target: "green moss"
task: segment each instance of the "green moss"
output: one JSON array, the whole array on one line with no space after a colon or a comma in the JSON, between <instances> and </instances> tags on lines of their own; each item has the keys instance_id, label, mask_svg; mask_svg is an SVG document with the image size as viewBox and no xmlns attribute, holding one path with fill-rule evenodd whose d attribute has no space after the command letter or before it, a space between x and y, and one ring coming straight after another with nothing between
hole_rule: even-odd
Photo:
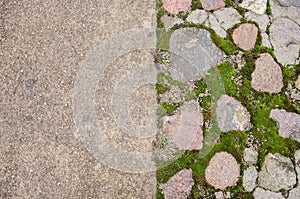
<instances>
[{"instance_id":1,"label":"green moss","mask_svg":"<svg viewBox=\"0 0 300 199\"><path fill-rule=\"evenodd\" d=\"M268 15L272 15L272 10L270 4L270 0L268 0L267 3L267 7L266 12Z\"/></svg>"},{"instance_id":2,"label":"green moss","mask_svg":"<svg viewBox=\"0 0 300 199\"><path fill-rule=\"evenodd\" d=\"M232 7L234 5L234 1L232 0L226 0L225 3L226 7Z\"/></svg>"},{"instance_id":3,"label":"green moss","mask_svg":"<svg viewBox=\"0 0 300 199\"><path fill-rule=\"evenodd\" d=\"M293 69L291 68L286 67L284 68L283 69L283 75L288 78L292 78L293 76Z\"/></svg>"},{"instance_id":4,"label":"green moss","mask_svg":"<svg viewBox=\"0 0 300 199\"><path fill-rule=\"evenodd\" d=\"M174 104L166 102L163 102L159 107L157 111L158 115L169 115L174 113L180 105L181 104Z\"/></svg>"},{"instance_id":5,"label":"green moss","mask_svg":"<svg viewBox=\"0 0 300 199\"><path fill-rule=\"evenodd\" d=\"M193 178L195 182L196 187L200 185L203 189L211 192L216 190L213 187L206 183L205 178L205 170L208 165L210 160L216 152L226 151L234 156L240 164L242 157L242 153L245 147L245 140L248 134L241 132L233 132L231 133L222 134L220 139L220 143L215 145L211 151L204 157L200 159L199 152L193 151L185 152L182 157L178 159L173 163L157 171L157 178L159 183L165 183L174 175L181 170L185 168L192 168L193 172ZM197 196L197 190L193 190L194 197Z\"/></svg>"},{"instance_id":6,"label":"green moss","mask_svg":"<svg viewBox=\"0 0 300 199\"><path fill-rule=\"evenodd\" d=\"M159 19L165 14L165 10L161 9L160 9L157 14L157 18L159 18Z\"/></svg>"},{"instance_id":7,"label":"green moss","mask_svg":"<svg viewBox=\"0 0 300 199\"><path fill-rule=\"evenodd\" d=\"M172 75L169 75L165 74L165 78L168 82L170 85L178 86L181 90L185 89L187 87L187 83L182 82L178 80L174 80L171 76Z\"/></svg>"},{"instance_id":8,"label":"green moss","mask_svg":"<svg viewBox=\"0 0 300 199\"><path fill-rule=\"evenodd\" d=\"M294 140L281 137L278 133L276 122L269 118L271 110L275 108L283 108L291 112L297 112L294 106L285 95L280 93L275 95L255 91L251 86L251 74L255 67L254 63L256 58L256 52L247 52L245 56L247 63L238 74L235 72L233 66L227 62L219 66L213 71L220 76L224 85L226 93L240 101L247 109L251 114L251 121L254 127L250 130L260 144L259 160L257 165L261 170L265 156L269 153L279 153L289 158L293 158L295 150L300 149L300 144ZM218 144L205 145L201 151L195 151L187 152L180 158L173 163L164 168L160 169L157 173L158 182L163 183L183 168L192 168L193 172L193 179L196 181L192 191L194 198L201 198L199 195L199 187L209 193L217 191L205 182L205 170L214 154L221 151L226 151L234 156L238 163L242 164L242 155L246 145L246 141L248 136L248 132L236 131L225 133L221 134ZM237 186L226 189L234 194L234 198L253 198L251 193L244 193L240 179ZM196 94L204 93L207 88L214 84L204 80L196 82L194 92ZM295 70L299 70L297 65L295 69L285 69L283 73L285 78L295 78ZM242 75L243 79L242 85L238 85L232 81L232 76L236 77ZM206 144L209 135L213 141L219 134L211 135L204 128L205 142ZM212 132L218 131L215 124L213 126ZM216 91L216 95L221 94L221 91ZM209 119L217 125L216 120ZM215 75L211 70L211 76ZM244 164L240 168L245 169ZM214 107L213 103L209 106ZM212 78L214 82L216 80Z\"/></svg>"},{"instance_id":9,"label":"green moss","mask_svg":"<svg viewBox=\"0 0 300 199\"><path fill-rule=\"evenodd\" d=\"M160 50L168 51L169 47L169 43L171 35L171 32L167 31L166 31L163 29L162 29L158 31L157 34L159 39L158 40L157 48L162 49Z\"/></svg>"},{"instance_id":10,"label":"green moss","mask_svg":"<svg viewBox=\"0 0 300 199\"><path fill-rule=\"evenodd\" d=\"M253 134L258 140L261 144L260 149L260 160L258 166L261 167L265 156L269 153L279 153L285 156L292 158L296 149L300 147L300 144L295 141L281 137L278 133L276 122L269 118L270 111L275 108L283 108L288 111L295 112L296 110L295 108L289 100L284 94L277 94L271 95L266 93L258 92L251 88L251 74L254 69L254 61L249 54L246 58L247 63L238 75L242 75L244 77L242 86L237 85L231 81L230 77L234 74L234 69L227 66L220 67L220 70L225 87L226 92L230 95L234 97L238 100L250 111L251 115L251 120L253 127L251 130Z\"/></svg>"},{"instance_id":11,"label":"green moss","mask_svg":"<svg viewBox=\"0 0 300 199\"><path fill-rule=\"evenodd\" d=\"M235 8L237 11L241 16L245 16L245 14L247 11L247 10L243 8L238 6L238 7Z\"/></svg>"},{"instance_id":12,"label":"green moss","mask_svg":"<svg viewBox=\"0 0 300 199\"><path fill-rule=\"evenodd\" d=\"M162 0L157 0L157 5L156 3L157 7L162 7L163 5L163 4Z\"/></svg>"},{"instance_id":13,"label":"green moss","mask_svg":"<svg viewBox=\"0 0 300 199\"><path fill-rule=\"evenodd\" d=\"M191 9L193 11L197 9L200 9L201 8L201 4L200 0L192 0L192 4Z\"/></svg>"},{"instance_id":14,"label":"green moss","mask_svg":"<svg viewBox=\"0 0 300 199\"><path fill-rule=\"evenodd\" d=\"M159 84L157 82L156 86L156 90L158 95L161 94L162 94L170 90L170 87L165 85Z\"/></svg>"},{"instance_id":15,"label":"green moss","mask_svg":"<svg viewBox=\"0 0 300 199\"><path fill-rule=\"evenodd\" d=\"M236 51L237 48L236 47L229 39L224 39L216 34L217 33L211 32L211 37L212 41L216 44L216 46L220 48L228 55L233 55Z\"/></svg>"},{"instance_id":16,"label":"green moss","mask_svg":"<svg viewBox=\"0 0 300 199\"><path fill-rule=\"evenodd\" d=\"M161 17L165 14L165 10L161 9L159 11L158 9L157 16L157 25L159 28L163 28L164 27L164 23L161 21Z\"/></svg>"},{"instance_id":17,"label":"green moss","mask_svg":"<svg viewBox=\"0 0 300 199\"><path fill-rule=\"evenodd\" d=\"M157 74L157 83L160 84L164 84L164 73L160 72Z\"/></svg>"},{"instance_id":18,"label":"green moss","mask_svg":"<svg viewBox=\"0 0 300 199\"><path fill-rule=\"evenodd\" d=\"M182 11L178 11L180 12L176 15L179 19L180 18L184 20L187 18L189 13L188 13Z\"/></svg>"},{"instance_id":19,"label":"green moss","mask_svg":"<svg viewBox=\"0 0 300 199\"><path fill-rule=\"evenodd\" d=\"M156 199L164 199L164 196L161 189L159 188L157 188Z\"/></svg>"},{"instance_id":20,"label":"green moss","mask_svg":"<svg viewBox=\"0 0 300 199\"><path fill-rule=\"evenodd\" d=\"M209 71L210 75L195 83L195 88L185 97L188 99L197 99L200 105L203 109L205 124L212 123L211 129L204 129L204 146L202 150L198 151L187 151L178 159L171 164L157 171L157 177L158 183L165 183L174 175L182 169L187 168L192 168L195 185L193 186L191 198L203 198L199 193L199 189L204 190L205 194L210 195L216 190L205 181L205 170L214 154L221 151L226 151L234 156L241 165L242 172L246 167L242 162L242 155L246 145L246 141L250 133L256 138L255 142L260 144L259 149L259 159L257 165L260 170L262 166L265 158L268 153L279 153L289 158L293 158L295 151L300 148L300 144L294 140L281 137L278 133L277 123L270 118L270 111L275 108L281 108L291 112L300 113L300 107L292 103L288 97L284 94L285 88L279 94L271 94L255 91L251 86L251 75L255 68L255 60L259 57L261 53L269 53L276 60L273 50L261 45L262 42L261 33L259 32L255 46L251 51L244 51L245 66L237 73L231 64L226 62ZM234 131L221 134L217 126L215 109L217 99L225 93L235 98L243 104L251 114L251 122L253 126L249 132ZM175 26L172 30L187 27L204 28L210 32L213 42L227 54L232 55L237 51L237 47L233 43L231 37L234 28L230 29L226 40L220 37L212 30L203 24L199 25L185 22L186 23ZM284 79L284 87L296 80L300 71L300 65L296 65L290 68L281 66ZM175 85L185 90L187 85L179 81L173 80L169 74L159 74L157 79L162 87L166 81L171 85ZM242 181L239 180L237 186L226 189L234 194L234 198L253 198L252 193L244 193L242 185ZM161 106L164 111L163 114L173 114L181 104L163 103ZM242 85L235 83L232 79L242 75ZM245 19L242 23L256 23ZM205 93L209 89L211 95L200 95ZM161 198L163 197L159 189L157 197ZM219 142L215 145L215 140L219 138ZM162 91L167 88L158 88ZM239 11L244 13L244 10Z\"/></svg>"}]
</instances>

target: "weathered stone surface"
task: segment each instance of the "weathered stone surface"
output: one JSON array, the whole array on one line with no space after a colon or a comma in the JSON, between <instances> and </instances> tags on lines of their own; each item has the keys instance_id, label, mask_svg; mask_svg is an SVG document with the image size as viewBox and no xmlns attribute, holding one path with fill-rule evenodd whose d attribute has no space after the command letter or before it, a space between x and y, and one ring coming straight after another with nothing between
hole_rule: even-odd
<instances>
[{"instance_id":1,"label":"weathered stone surface","mask_svg":"<svg viewBox=\"0 0 300 199\"><path fill-rule=\"evenodd\" d=\"M277 123L278 129L280 135L286 138L290 138L300 142L300 115L295 113L289 112L283 109L273 109L270 114L270 118L274 119Z\"/></svg>"},{"instance_id":2,"label":"weathered stone surface","mask_svg":"<svg viewBox=\"0 0 300 199\"><path fill-rule=\"evenodd\" d=\"M273 0L269 2L272 9L272 19L274 20L278 18L287 18L291 19L297 23L300 24L300 8L292 6L288 6L290 7L280 5L279 0Z\"/></svg>"},{"instance_id":3,"label":"weathered stone surface","mask_svg":"<svg viewBox=\"0 0 300 199\"><path fill-rule=\"evenodd\" d=\"M256 90L262 92L275 93L280 93L283 86L283 79L282 72L280 66L276 63L271 55L267 53L264 53L260 55L260 57L255 61L256 66L254 71L251 76L252 76L251 86Z\"/></svg>"},{"instance_id":4,"label":"weathered stone surface","mask_svg":"<svg viewBox=\"0 0 300 199\"><path fill-rule=\"evenodd\" d=\"M298 75L298 77L296 81L295 82L295 86L299 91L300 89L300 75Z\"/></svg>"},{"instance_id":5,"label":"weathered stone surface","mask_svg":"<svg viewBox=\"0 0 300 199\"><path fill-rule=\"evenodd\" d=\"M269 38L269 35L265 33L262 33L262 45L268 47L268 48L272 48Z\"/></svg>"},{"instance_id":6,"label":"weathered stone surface","mask_svg":"<svg viewBox=\"0 0 300 199\"><path fill-rule=\"evenodd\" d=\"M245 17L250 20L253 21L257 22L259 26L260 29L264 32L265 32L270 21L269 18L267 14L260 15L255 13L251 11L250 11L246 13L245 12Z\"/></svg>"},{"instance_id":7,"label":"weathered stone surface","mask_svg":"<svg viewBox=\"0 0 300 199\"><path fill-rule=\"evenodd\" d=\"M210 33L204 29L190 28L182 28L174 31L170 39L170 49L171 54L170 59L170 68L171 74L174 78L184 82L190 80L197 80L206 75L207 71L211 68L222 63L222 59L224 54L212 41L210 37Z\"/></svg>"},{"instance_id":8,"label":"weathered stone surface","mask_svg":"<svg viewBox=\"0 0 300 199\"><path fill-rule=\"evenodd\" d=\"M208 11L213 10L217 10L221 8L225 7L225 0L201 0L201 4L204 9Z\"/></svg>"},{"instance_id":9,"label":"weathered stone surface","mask_svg":"<svg viewBox=\"0 0 300 199\"><path fill-rule=\"evenodd\" d=\"M179 199L188 198L186 197L190 194L193 184L194 186L194 182L192 176L192 169L183 169L172 177L166 184L161 185L161 188L165 197L165 199Z\"/></svg>"},{"instance_id":10,"label":"weathered stone surface","mask_svg":"<svg viewBox=\"0 0 300 199\"><path fill-rule=\"evenodd\" d=\"M227 30L232 27L236 24L240 23L240 19L243 17L233 8L231 7L229 8L224 8L220 10L216 11L213 13L216 17L219 23L223 29Z\"/></svg>"},{"instance_id":11,"label":"weathered stone surface","mask_svg":"<svg viewBox=\"0 0 300 199\"><path fill-rule=\"evenodd\" d=\"M215 195L216 199L225 199L224 195L222 191L217 191L219 192L215 192Z\"/></svg>"},{"instance_id":12,"label":"weathered stone surface","mask_svg":"<svg viewBox=\"0 0 300 199\"><path fill-rule=\"evenodd\" d=\"M208 17L208 13L204 10L198 10L200 9L194 11L193 10L187 18L186 21L195 23L196 24L200 24L204 22Z\"/></svg>"},{"instance_id":13,"label":"weathered stone surface","mask_svg":"<svg viewBox=\"0 0 300 199\"><path fill-rule=\"evenodd\" d=\"M180 24L184 22L182 19L176 17L172 17L167 15L163 15L165 16L161 17L161 20L164 24L165 29L169 29L175 25L176 24Z\"/></svg>"},{"instance_id":14,"label":"weathered stone surface","mask_svg":"<svg viewBox=\"0 0 300 199\"><path fill-rule=\"evenodd\" d=\"M187 12L189 9L191 5L192 1L193 0L162 0L163 4L163 8L167 11L172 14L176 14L180 11Z\"/></svg>"},{"instance_id":15,"label":"weathered stone surface","mask_svg":"<svg viewBox=\"0 0 300 199\"><path fill-rule=\"evenodd\" d=\"M227 36L227 32L222 28L215 15L211 14L210 16L209 14L208 20L206 25L207 25L213 29L217 35L218 35L223 38L225 38Z\"/></svg>"},{"instance_id":16,"label":"weathered stone surface","mask_svg":"<svg viewBox=\"0 0 300 199\"><path fill-rule=\"evenodd\" d=\"M216 188L219 189L223 190L230 186L234 186L237 182L239 177L240 172L240 168L237 162L234 157L230 154L226 152L219 152L214 155L205 171L205 177L208 183L209 183Z\"/></svg>"},{"instance_id":17,"label":"weathered stone surface","mask_svg":"<svg viewBox=\"0 0 300 199\"><path fill-rule=\"evenodd\" d=\"M284 199L284 198L281 193L275 193L268 190L265 190L261 188L256 188L256 190L255 190L253 195L255 199Z\"/></svg>"},{"instance_id":18,"label":"weathered stone surface","mask_svg":"<svg viewBox=\"0 0 300 199\"><path fill-rule=\"evenodd\" d=\"M300 91L296 89L292 89L291 94L291 98L294 100L292 101L296 100L294 101L300 101Z\"/></svg>"},{"instance_id":19,"label":"weathered stone surface","mask_svg":"<svg viewBox=\"0 0 300 199\"><path fill-rule=\"evenodd\" d=\"M246 163L251 164L256 164L258 156L258 151L253 148L245 148L243 156L243 159Z\"/></svg>"},{"instance_id":20,"label":"weathered stone surface","mask_svg":"<svg viewBox=\"0 0 300 199\"><path fill-rule=\"evenodd\" d=\"M300 1L298 0L277 0L280 5L290 7L288 6L292 6L300 8Z\"/></svg>"},{"instance_id":21,"label":"weathered stone surface","mask_svg":"<svg viewBox=\"0 0 300 199\"><path fill-rule=\"evenodd\" d=\"M295 64L297 59L299 55L300 45L300 29L299 25L292 21L288 19L284 18L279 18L274 21L270 27L270 40L274 48L274 52L279 62L285 65L290 64Z\"/></svg>"},{"instance_id":22,"label":"weathered stone surface","mask_svg":"<svg viewBox=\"0 0 300 199\"><path fill-rule=\"evenodd\" d=\"M203 116L201 112L200 113L200 108L197 101L193 100L181 106L180 111L170 116L163 116L163 130L166 134L172 141L178 149L189 150L198 150L202 148L203 144Z\"/></svg>"},{"instance_id":23,"label":"weathered stone surface","mask_svg":"<svg viewBox=\"0 0 300 199\"><path fill-rule=\"evenodd\" d=\"M288 199L299 199L300 197L300 188L298 184L298 187L293 189L293 190L290 191Z\"/></svg>"},{"instance_id":24,"label":"weathered stone surface","mask_svg":"<svg viewBox=\"0 0 300 199\"><path fill-rule=\"evenodd\" d=\"M291 160L277 153L275 154L269 154L266 156L262 170L259 173L259 185L264 188L276 192L282 189L290 190L296 183L296 175L295 173L293 164Z\"/></svg>"},{"instance_id":25,"label":"weathered stone surface","mask_svg":"<svg viewBox=\"0 0 300 199\"><path fill-rule=\"evenodd\" d=\"M266 10L267 4L267 0L243 0L243 1L239 6L246 9L251 10L251 11L256 13L259 14L264 14Z\"/></svg>"},{"instance_id":26,"label":"weathered stone surface","mask_svg":"<svg viewBox=\"0 0 300 199\"><path fill-rule=\"evenodd\" d=\"M245 24L241 24L238 28L235 29L232 36L235 44L244 50L249 50L253 49L254 45L255 45L258 31L258 29L254 24L246 23Z\"/></svg>"},{"instance_id":27,"label":"weathered stone surface","mask_svg":"<svg viewBox=\"0 0 300 199\"><path fill-rule=\"evenodd\" d=\"M243 186L246 192L252 192L256 186L256 181L258 174L258 173L255 167L253 166L248 167L244 172L243 177Z\"/></svg>"},{"instance_id":28,"label":"weathered stone surface","mask_svg":"<svg viewBox=\"0 0 300 199\"><path fill-rule=\"evenodd\" d=\"M250 120L250 115L246 108L238 101L231 97L227 95L223 95L218 101L217 103L217 107L216 111L217 113L218 127L222 130L220 131L226 132L238 130L245 131L249 130L252 126Z\"/></svg>"}]
</instances>

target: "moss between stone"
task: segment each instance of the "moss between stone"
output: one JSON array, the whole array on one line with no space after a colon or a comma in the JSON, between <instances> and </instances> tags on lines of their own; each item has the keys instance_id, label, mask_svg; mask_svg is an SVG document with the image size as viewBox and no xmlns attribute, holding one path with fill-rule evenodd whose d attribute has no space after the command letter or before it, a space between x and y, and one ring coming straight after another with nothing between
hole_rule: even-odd
<instances>
[{"instance_id":1,"label":"moss between stone","mask_svg":"<svg viewBox=\"0 0 300 199\"><path fill-rule=\"evenodd\" d=\"M234 1L232 0L226 0L225 3L226 7L230 7L234 6Z\"/></svg>"},{"instance_id":2,"label":"moss between stone","mask_svg":"<svg viewBox=\"0 0 300 199\"><path fill-rule=\"evenodd\" d=\"M191 10L193 11L197 9L201 9L202 7L200 0L192 0Z\"/></svg>"},{"instance_id":3,"label":"moss between stone","mask_svg":"<svg viewBox=\"0 0 300 199\"><path fill-rule=\"evenodd\" d=\"M162 0L157 0L157 5L156 3L157 7L162 7L163 5L163 4Z\"/></svg>"},{"instance_id":4,"label":"moss between stone","mask_svg":"<svg viewBox=\"0 0 300 199\"><path fill-rule=\"evenodd\" d=\"M178 11L180 12L176 15L179 19L180 18L184 20L186 20L187 16L188 18L189 13L188 12Z\"/></svg>"},{"instance_id":5,"label":"moss between stone","mask_svg":"<svg viewBox=\"0 0 300 199\"><path fill-rule=\"evenodd\" d=\"M163 30L165 29L160 29L157 33L158 37L158 41L157 48L162 49L160 50L168 51L169 49L169 43L171 35L171 32L169 31Z\"/></svg>"},{"instance_id":6,"label":"moss between stone","mask_svg":"<svg viewBox=\"0 0 300 199\"><path fill-rule=\"evenodd\" d=\"M247 109L251 115L251 121L254 127L247 132L235 131L221 134L218 143L212 144L218 136L218 133L210 135L206 128L204 131L204 139L208 139L211 144L205 145L201 151L186 151L181 157L171 164L157 171L157 177L158 183L165 183L174 175L182 169L187 168L192 168L193 172L193 178L195 182L190 198L203 198L199 192L200 190L208 195L216 191L214 188L205 181L205 170L214 154L221 151L226 151L234 156L241 165L241 175L246 167L242 162L242 158L243 152L246 146L246 141L249 134L254 135L257 143L260 143L259 150L259 159L257 165L259 170L262 168L265 157L268 153L279 153L289 158L293 159L295 151L300 148L300 143L291 139L281 137L278 133L278 129L275 121L269 118L271 109L280 108L285 109L290 112L300 113L300 107L292 103L288 97L284 93L288 84L296 80L297 76L300 72L300 65L295 65L291 68L281 66L284 78L284 87L281 93L277 94L271 94L255 91L251 86L251 75L255 68L255 61L261 53L270 53L276 61L273 49L261 46L262 40L260 31L255 46L251 51L244 51L244 57L246 64L239 72L235 72L233 66L227 62L211 70L215 80L220 76L227 94L239 100ZM209 82L209 78L196 82L194 90L188 94L188 98L197 98L202 108L204 108L204 123L210 122L215 124L210 131L219 131L215 117L214 109L216 100L224 91L215 91L213 97L207 96L198 97L200 93L204 93L208 87L212 87L217 90L220 87L213 82ZM203 24L197 25L187 22L174 26L171 30L173 31L177 29L187 27L204 28L210 32L213 42L227 54L231 55L235 53L237 48L232 41L231 35L235 27L227 31L228 35L226 39L221 38L210 29ZM234 198L253 198L252 194L243 191L241 178L236 186L230 187L226 190L234 194ZM242 76L242 85L239 85L232 81L232 77L237 77ZM170 112L175 111L176 105L164 104ZM162 75L158 75L158 82L162 83L164 78L171 80L171 76L166 78ZM157 198L164 198L159 187L157 193ZM267 13L271 15L271 9L268 1ZM245 9L237 9L240 13L244 14ZM254 22L244 19L243 23L249 22L258 25ZM232 1L226 1L226 5L232 4ZM199 2L194 1L196 8Z\"/></svg>"},{"instance_id":7,"label":"moss between stone","mask_svg":"<svg viewBox=\"0 0 300 199\"><path fill-rule=\"evenodd\" d=\"M223 50L227 55L233 55L236 51L237 48L236 47L229 39L224 39L216 34L216 33L211 31L211 37L212 41L216 44L216 46Z\"/></svg>"},{"instance_id":8,"label":"moss between stone","mask_svg":"<svg viewBox=\"0 0 300 199\"><path fill-rule=\"evenodd\" d=\"M258 139L259 143L261 143L260 148L260 152L258 165L260 169L263 165L264 157L269 153L279 153L289 158L293 158L295 151L300 147L299 143L293 140L284 138L279 135L277 127L276 122L269 118L270 112L271 110L276 108L285 109L291 112L298 112L295 107L288 98L282 92L278 94L269 94L255 91L251 86L251 74L253 71L255 66L253 57L251 55L246 55L246 64L241 70L240 74L234 74L234 68L226 66L221 68L222 77L225 87L226 92L231 96L235 97L238 100L250 111L251 115L251 120L253 127L251 130L254 136ZM237 85L230 80L231 75L243 75L243 83L241 86ZM288 78L286 75L284 78Z\"/></svg>"},{"instance_id":9,"label":"moss between stone","mask_svg":"<svg viewBox=\"0 0 300 199\"><path fill-rule=\"evenodd\" d=\"M170 86L168 86L160 84L157 83L156 86L156 90L158 95L162 94L170 90Z\"/></svg>"},{"instance_id":10,"label":"moss between stone","mask_svg":"<svg viewBox=\"0 0 300 199\"><path fill-rule=\"evenodd\" d=\"M172 32L178 29L183 28L188 28L186 27L193 28L204 29L210 32L210 35L212 40L215 45L223 50L227 55L231 55L235 53L237 49L236 45L232 42L232 39L230 35L226 38L224 39L216 34L214 30L206 26L205 25L204 23L200 24L195 24L192 22L185 22L181 24L177 24L171 28L171 30Z\"/></svg>"},{"instance_id":11,"label":"moss between stone","mask_svg":"<svg viewBox=\"0 0 300 199\"><path fill-rule=\"evenodd\" d=\"M227 94L234 97L242 103L248 110L251 114L251 119L253 127L250 131L256 138L261 143L260 148L259 160L257 165L260 170L262 166L265 156L269 153L279 153L289 158L293 158L295 152L300 146L299 142L281 137L278 133L276 122L269 118L270 111L274 108L284 108L289 111L297 112L287 97L282 94L275 94L271 95L266 93L257 92L251 88L251 74L254 69L254 64L253 53L246 56L247 63L242 70L238 73L235 72L233 66L228 63L224 63L217 67L218 71L221 75L222 80ZM249 132L233 131L234 132L222 133L220 137L219 143L215 144L209 153L202 158L199 154L199 151L185 152L183 156L168 166L157 171L157 178L159 183L164 183L179 171L184 168L192 168L193 172L193 177L195 181L195 185L192 192L194 198L201 198L198 193L200 188L209 193L216 191L216 190L205 182L205 170L208 165L209 161L215 153L222 151L226 151L234 156L238 163L242 163L242 158L243 152L246 146L246 142ZM234 194L235 198L253 198L251 193L245 193L243 190L241 179L236 186L228 188L227 190ZM202 92L206 89L207 85L200 81L198 81L196 85L195 92ZM231 79L232 76L238 76L243 75L243 85L236 85ZM294 72L287 72L290 78L295 76ZM244 168L242 164L241 168Z\"/></svg>"},{"instance_id":12,"label":"moss between stone","mask_svg":"<svg viewBox=\"0 0 300 199\"><path fill-rule=\"evenodd\" d=\"M266 12L268 15L272 15L272 10L270 4L270 0L268 0L267 3L267 7Z\"/></svg>"},{"instance_id":13,"label":"moss between stone","mask_svg":"<svg viewBox=\"0 0 300 199\"><path fill-rule=\"evenodd\" d=\"M161 9L159 9L157 13L157 27L159 28L163 28L164 26L164 24L161 20L161 19L165 13L165 10Z\"/></svg>"},{"instance_id":14,"label":"moss between stone","mask_svg":"<svg viewBox=\"0 0 300 199\"><path fill-rule=\"evenodd\" d=\"M157 110L157 114L162 116L163 115L169 115L174 113L180 105L181 104L174 104L166 102L163 102L159 107Z\"/></svg>"}]
</instances>

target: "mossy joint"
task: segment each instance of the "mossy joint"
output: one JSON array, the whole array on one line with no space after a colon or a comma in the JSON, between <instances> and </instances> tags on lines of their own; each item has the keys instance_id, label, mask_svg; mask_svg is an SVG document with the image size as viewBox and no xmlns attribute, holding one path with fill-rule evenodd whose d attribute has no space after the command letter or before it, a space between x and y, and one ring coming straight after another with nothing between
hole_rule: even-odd
<instances>
[{"instance_id":1,"label":"mossy joint","mask_svg":"<svg viewBox=\"0 0 300 199\"><path fill-rule=\"evenodd\" d=\"M247 109L251 115L251 123L254 125L250 132L233 131L221 135L218 143L214 145L207 155L203 157L200 157L201 151L188 151L173 163L157 171L157 177L158 183L165 183L174 175L182 169L187 168L192 168L195 184L192 190L191 198L201 198L198 187L200 186L208 195L213 194L216 190L205 181L205 170L214 154L221 151L226 151L234 156L241 165L241 173L246 169L246 165L242 163L242 157L245 146L249 147L246 142L247 138L250 133L255 136L256 140L260 143L259 148L259 156L257 166L259 170L262 168L265 157L268 153L279 153L289 158L293 159L295 151L300 148L300 143L289 138L284 138L279 135L276 122L270 118L270 111L275 108L285 109L290 112L300 113L300 107L292 103L290 99L284 94L285 88L280 94L271 94L255 91L251 86L251 75L255 68L255 62L261 53L269 53L277 62L273 49L262 46L262 41L261 32L259 31L256 43L253 49L249 51L244 51L243 59L247 62L240 71L236 72L233 66L227 62L216 67L221 76L226 93L240 101ZM207 27L203 24L194 24L187 21L182 24L178 24L171 28L171 32L177 29L186 27L203 28L210 32L213 42L227 54L235 54L239 49L234 44L232 40L232 33L240 24L237 25L227 31L227 37L224 39L215 34L213 30ZM199 97L199 94L205 92L207 88L207 83L202 80L196 82L194 90L188 94L192 98L196 97L201 106L208 110L212 108L213 104L210 104L212 100L210 96L205 96ZM300 65L294 65L292 68L284 67L280 63L284 78L284 86L291 82L296 80L297 76L300 72ZM242 181L238 180L237 186L227 188L225 191L229 191L234 194L234 198L253 198L252 194L243 191ZM232 81L232 77L237 77L242 75L242 86ZM205 122L211 121L214 115L204 113ZM240 23L253 23L258 27L258 23L243 18ZM163 198L162 192L158 188L157 198ZM175 111L174 104L170 106L169 112ZM268 5L267 14L271 14L270 5L268 0ZM240 8L239 13L244 16L245 10ZM207 129L204 129L204 139L207 135ZM226 1L227 6L233 1ZM157 81L162 82L160 75Z\"/></svg>"}]
</instances>

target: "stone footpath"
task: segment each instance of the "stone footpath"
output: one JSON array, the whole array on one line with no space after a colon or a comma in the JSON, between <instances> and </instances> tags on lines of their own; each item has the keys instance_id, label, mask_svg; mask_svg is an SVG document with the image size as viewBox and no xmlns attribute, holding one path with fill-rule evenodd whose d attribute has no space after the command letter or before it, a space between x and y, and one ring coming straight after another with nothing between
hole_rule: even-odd
<instances>
[{"instance_id":1,"label":"stone footpath","mask_svg":"<svg viewBox=\"0 0 300 199\"><path fill-rule=\"evenodd\" d=\"M166 110L161 116L161 136L165 135L168 139L167 149L186 151L181 160L176 160L169 166L158 171L158 198L234 198L277 199L281 198L296 199L300 198L300 95L300 67L299 63L300 41L300 0L250 0L236 1L214 0L163 0L158 2L158 26L170 37L166 38L160 37L157 63L160 70L160 77L157 84L158 100L162 108ZM222 80L222 84L216 85L208 80L216 76L216 80ZM220 133L210 141L209 132ZM168 46L164 49L159 46L162 39ZM161 55L166 52L168 56Z\"/></svg>"}]
</instances>

